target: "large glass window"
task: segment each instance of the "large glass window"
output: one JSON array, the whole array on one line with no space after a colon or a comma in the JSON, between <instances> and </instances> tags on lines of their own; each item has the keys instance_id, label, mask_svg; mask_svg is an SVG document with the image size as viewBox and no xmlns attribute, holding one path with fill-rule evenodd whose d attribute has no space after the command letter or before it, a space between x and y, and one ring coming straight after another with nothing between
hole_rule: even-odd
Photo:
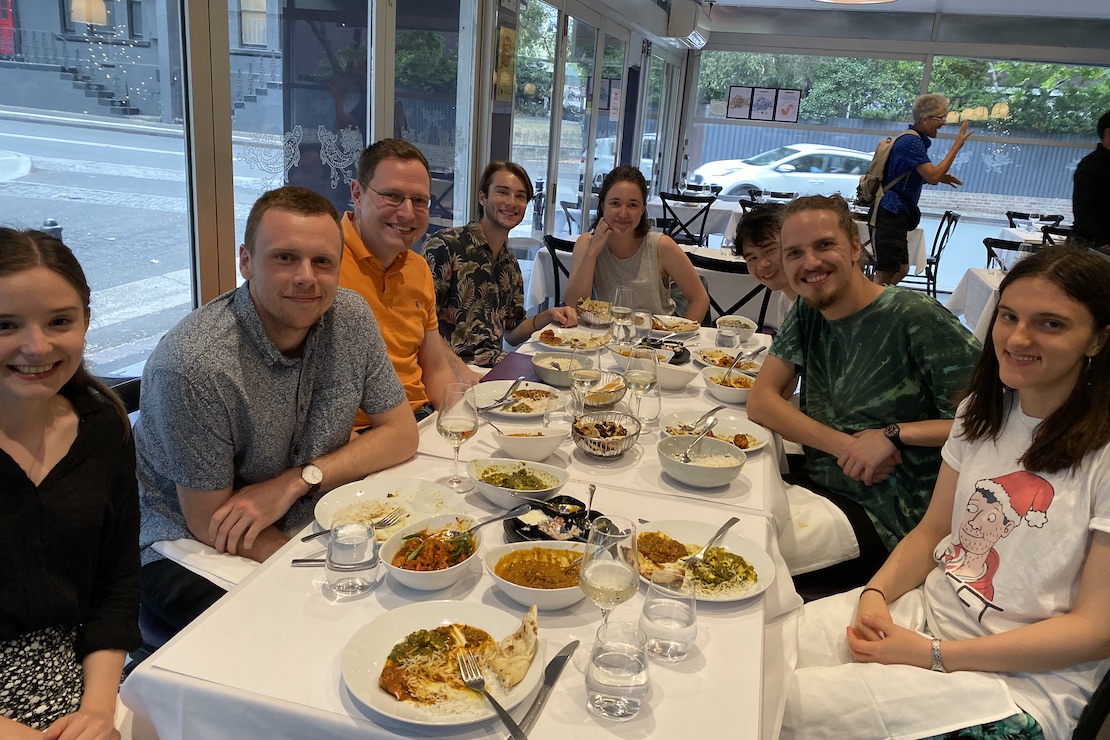
<instances>
[{"instance_id":1,"label":"large glass window","mask_svg":"<svg viewBox=\"0 0 1110 740\"><path fill-rule=\"evenodd\" d=\"M554 94L554 65L557 39L558 9L540 0L530 0L522 9L517 33L516 90L514 97L512 159L523 166L538 186L537 192L545 192L550 152L549 144L554 111L564 111L558 115L580 116L585 107L581 88L566 88L562 95ZM536 204L530 204L529 214L518 228L521 235L531 236L534 231L543 234L543 218L535 218ZM560 193L553 202L544 204L544 211L553 209L558 212L562 188L558 188ZM575 184L571 182L570 192L575 191Z\"/></svg>"},{"instance_id":2,"label":"large glass window","mask_svg":"<svg viewBox=\"0 0 1110 740\"><path fill-rule=\"evenodd\" d=\"M240 43L244 46L266 46L266 0L240 0Z\"/></svg>"}]
</instances>

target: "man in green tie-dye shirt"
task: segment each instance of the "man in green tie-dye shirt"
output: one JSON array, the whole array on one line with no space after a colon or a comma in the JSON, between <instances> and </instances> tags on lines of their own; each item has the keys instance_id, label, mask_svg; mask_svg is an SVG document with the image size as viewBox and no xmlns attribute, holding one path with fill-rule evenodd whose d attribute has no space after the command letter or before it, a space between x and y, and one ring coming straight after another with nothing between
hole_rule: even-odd
<instances>
[{"instance_id":1,"label":"man in green tie-dye shirt","mask_svg":"<svg viewBox=\"0 0 1110 740\"><path fill-rule=\"evenodd\" d=\"M950 431L960 393L982 348L946 309L924 294L869 282L860 269L861 242L845 202L840 196L800 198L785 206L780 214L783 265L788 279L801 298L782 325L750 395L749 417L805 447L805 474L786 479L828 500L845 515L858 544L859 557L794 578L801 592L843 590L866 582L898 541L916 524L926 509L941 463L940 450ZM783 398L798 374L802 379L800 410ZM799 549L808 536L797 537Z\"/></svg>"}]
</instances>

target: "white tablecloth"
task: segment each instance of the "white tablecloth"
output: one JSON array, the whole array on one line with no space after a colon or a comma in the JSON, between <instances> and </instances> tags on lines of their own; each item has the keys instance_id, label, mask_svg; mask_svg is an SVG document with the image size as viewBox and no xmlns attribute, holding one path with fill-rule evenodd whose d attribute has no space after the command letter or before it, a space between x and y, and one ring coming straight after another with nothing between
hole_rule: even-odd
<instances>
[{"instance_id":1,"label":"white tablecloth","mask_svg":"<svg viewBox=\"0 0 1110 740\"><path fill-rule=\"evenodd\" d=\"M1003 240L1015 242L1034 243L1040 245L1043 241L1043 234L1040 230L1035 231L1031 231L1021 228L1003 227L1000 231L998 238Z\"/></svg>"},{"instance_id":2,"label":"white tablecloth","mask_svg":"<svg viewBox=\"0 0 1110 740\"><path fill-rule=\"evenodd\" d=\"M155 728L161 740L235 738L390 738L432 735L455 738L504 737L506 731L494 720L443 730L423 730L389 721L362 707L345 689L340 672L341 652L351 635L378 614L416 601L454 599L486 604L521 615L524 609L504 598L478 563L455 587L426 594L397 587L387 578L365 598L337 603L325 595L323 570L289 567L291 558L319 556L322 545L293 540L179 635L137 668L121 688L124 703ZM564 491L583 496L588 480L597 484L596 509L646 520L684 518L715 523L735 514L742 519L734 530L767 548L777 560L776 582L764 596L732 604L699 604L697 646L688 659L672 666L651 664L652 687L648 705L635 720L619 725L597 720L585 710L583 676L568 665L531 737L537 740L613 737L776 737L786 683L795 653L798 600L777 550L774 521L769 513L782 493L777 461L770 447L751 455L740 479L723 492L702 493L662 480L654 448L657 432L618 462L602 463L585 458L569 440L551 461L568 468L572 476ZM600 623L600 612L587 599L572 608L539 615L545 661L572 638L588 644ZM385 474L433 479L451 472L450 447L425 422L418 456ZM700 377L685 392L664 392L664 411L709 408ZM462 449L464 459L488 456L495 450L488 425ZM612 618L636 620L642 604L642 593L616 610ZM466 495L469 511L479 515L496 509L474 492ZM495 526L485 530L487 546L499 543L504 533ZM531 698L512 713L520 719Z\"/></svg>"},{"instance_id":3,"label":"white tablecloth","mask_svg":"<svg viewBox=\"0 0 1110 740\"><path fill-rule=\"evenodd\" d=\"M998 289L1004 276L1001 270L977 268L971 268L963 276L947 302L947 307L955 316L964 316L964 322L981 342L985 342L991 319L998 301Z\"/></svg>"}]
</instances>

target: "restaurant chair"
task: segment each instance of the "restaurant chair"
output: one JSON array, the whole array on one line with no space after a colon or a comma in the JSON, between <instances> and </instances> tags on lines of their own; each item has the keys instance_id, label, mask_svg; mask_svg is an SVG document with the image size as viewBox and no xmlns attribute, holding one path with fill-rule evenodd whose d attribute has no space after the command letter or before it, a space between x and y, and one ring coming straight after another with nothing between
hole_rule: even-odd
<instances>
[{"instance_id":1,"label":"restaurant chair","mask_svg":"<svg viewBox=\"0 0 1110 740\"><path fill-rule=\"evenodd\" d=\"M568 234L581 233L578 219L572 215L572 209L581 214L580 205L567 201L559 201L560 206L565 216L568 232Z\"/></svg>"},{"instance_id":2,"label":"restaurant chair","mask_svg":"<svg viewBox=\"0 0 1110 740\"><path fill-rule=\"evenodd\" d=\"M563 304L563 294L565 287L561 285L560 272L564 278L569 278L574 241L561 239L552 235L545 235L542 240L550 256L552 264L554 293L551 297L553 306Z\"/></svg>"},{"instance_id":3,"label":"restaurant chair","mask_svg":"<svg viewBox=\"0 0 1110 740\"><path fill-rule=\"evenodd\" d=\"M961 218L960 214L950 211L945 211L941 218L936 231L930 253L926 260L925 273L917 275L907 275L901 282L911 287L915 285L924 285L927 294L935 299L937 298L937 280L939 272L939 261L953 231Z\"/></svg>"},{"instance_id":4,"label":"restaurant chair","mask_svg":"<svg viewBox=\"0 0 1110 740\"><path fill-rule=\"evenodd\" d=\"M431 180L429 212L431 218L453 219L453 203L454 173L432 172L430 176Z\"/></svg>"},{"instance_id":5,"label":"restaurant chair","mask_svg":"<svg viewBox=\"0 0 1110 740\"><path fill-rule=\"evenodd\" d=\"M1070 740L1095 740L1103 734L1102 730L1110 713L1110 671L1104 675L1082 712L1076 727Z\"/></svg>"},{"instance_id":6,"label":"restaurant chair","mask_svg":"<svg viewBox=\"0 0 1110 740\"><path fill-rule=\"evenodd\" d=\"M1006 211L1006 215L1008 222L1009 228L1018 228L1020 221L1029 221L1031 213L1027 212ZM1059 226L1064 219L1064 215L1052 214L1040 214L1038 218L1038 222L1049 224L1052 226Z\"/></svg>"},{"instance_id":7,"label":"restaurant chair","mask_svg":"<svg viewBox=\"0 0 1110 740\"><path fill-rule=\"evenodd\" d=\"M983 239L983 243L986 250L987 258L986 268L996 267L1003 270L1008 269L1002 257L1007 256L1011 258L1008 262L1012 263L1016 253L1022 251L1023 243L988 237Z\"/></svg>"},{"instance_id":8,"label":"restaurant chair","mask_svg":"<svg viewBox=\"0 0 1110 740\"><path fill-rule=\"evenodd\" d=\"M774 191L754 188L748 190L749 195L755 202L766 201L787 202L796 198L798 193L783 191Z\"/></svg>"},{"instance_id":9,"label":"restaurant chair","mask_svg":"<svg viewBox=\"0 0 1110 740\"><path fill-rule=\"evenodd\" d=\"M755 320L759 332L763 332L772 292L770 288L758 283L749 291L729 306L725 307L722 303L725 290L735 289L736 281L735 275L750 275L746 263L736 260L724 260L711 258L692 253L686 253L706 287L710 300L710 307L703 322L704 326L713 326L716 319L722 316L735 314L747 308L745 315Z\"/></svg>"},{"instance_id":10,"label":"restaurant chair","mask_svg":"<svg viewBox=\"0 0 1110 740\"><path fill-rule=\"evenodd\" d=\"M1068 245L1072 240L1074 234L1073 229L1069 227L1047 225L1042 228L1042 246L1057 246Z\"/></svg>"},{"instance_id":11,"label":"restaurant chair","mask_svg":"<svg viewBox=\"0 0 1110 740\"><path fill-rule=\"evenodd\" d=\"M705 246L707 242L706 225L711 206L716 200L716 195L706 195L698 196L661 192L660 197L663 209L663 217L671 221L670 228L662 232L678 243L696 246ZM684 218L677 209L683 206L697 208L696 212L689 218Z\"/></svg>"}]
</instances>

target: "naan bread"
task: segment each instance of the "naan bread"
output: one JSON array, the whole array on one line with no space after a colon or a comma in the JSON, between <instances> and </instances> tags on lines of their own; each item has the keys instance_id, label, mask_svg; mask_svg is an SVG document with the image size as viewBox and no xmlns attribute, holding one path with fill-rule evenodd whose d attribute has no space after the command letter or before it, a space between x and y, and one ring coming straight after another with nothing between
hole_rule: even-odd
<instances>
[{"instance_id":1,"label":"naan bread","mask_svg":"<svg viewBox=\"0 0 1110 740\"><path fill-rule=\"evenodd\" d=\"M501 682L508 689L520 683L527 673L537 648L538 636L537 608L534 604L525 616L519 629L501 642L489 660L489 665L497 674Z\"/></svg>"}]
</instances>

